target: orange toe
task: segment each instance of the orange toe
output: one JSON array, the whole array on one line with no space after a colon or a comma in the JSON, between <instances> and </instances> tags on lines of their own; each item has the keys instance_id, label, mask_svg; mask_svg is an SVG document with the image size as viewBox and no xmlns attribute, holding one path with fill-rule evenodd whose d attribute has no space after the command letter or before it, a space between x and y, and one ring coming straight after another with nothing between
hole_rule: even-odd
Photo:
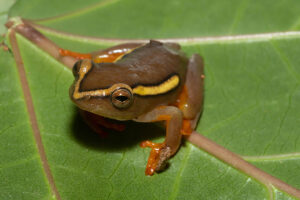
<instances>
[{"instance_id":1,"label":"orange toe","mask_svg":"<svg viewBox=\"0 0 300 200\"><path fill-rule=\"evenodd\" d=\"M139 145L143 148L144 148L148 147L151 148L150 156L149 156L145 172L146 175L150 175L150 176L154 174L156 168L159 161L159 156L161 151L165 145L164 143L154 143L150 141L144 141Z\"/></svg>"}]
</instances>

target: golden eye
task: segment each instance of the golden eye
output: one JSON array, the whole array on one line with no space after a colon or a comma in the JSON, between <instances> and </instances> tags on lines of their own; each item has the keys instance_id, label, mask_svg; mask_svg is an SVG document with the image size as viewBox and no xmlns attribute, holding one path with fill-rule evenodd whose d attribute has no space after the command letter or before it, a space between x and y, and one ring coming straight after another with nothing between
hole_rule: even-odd
<instances>
[{"instance_id":1,"label":"golden eye","mask_svg":"<svg viewBox=\"0 0 300 200\"><path fill-rule=\"evenodd\" d=\"M131 104L133 100L133 98L132 94L128 89L124 88L119 88L115 90L114 90L111 95L111 101L113 105L117 108L122 109L128 108Z\"/></svg>"}]
</instances>

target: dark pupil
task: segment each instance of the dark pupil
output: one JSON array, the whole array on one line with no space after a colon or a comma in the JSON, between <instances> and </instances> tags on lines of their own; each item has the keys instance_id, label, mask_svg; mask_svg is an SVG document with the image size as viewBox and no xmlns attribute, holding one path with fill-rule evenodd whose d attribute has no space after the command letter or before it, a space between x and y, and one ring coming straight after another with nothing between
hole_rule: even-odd
<instances>
[{"instance_id":1,"label":"dark pupil","mask_svg":"<svg viewBox=\"0 0 300 200\"><path fill-rule=\"evenodd\" d=\"M118 96L115 98L119 101L123 102L129 99L127 98L129 97L123 96Z\"/></svg>"}]
</instances>

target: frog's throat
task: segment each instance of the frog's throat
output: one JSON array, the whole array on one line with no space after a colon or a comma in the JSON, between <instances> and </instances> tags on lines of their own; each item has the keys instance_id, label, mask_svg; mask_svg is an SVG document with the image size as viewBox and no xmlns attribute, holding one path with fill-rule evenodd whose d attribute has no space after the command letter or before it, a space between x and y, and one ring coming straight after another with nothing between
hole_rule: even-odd
<instances>
[{"instance_id":1,"label":"frog's throat","mask_svg":"<svg viewBox=\"0 0 300 200\"><path fill-rule=\"evenodd\" d=\"M132 88L126 84L121 83L115 84L111 86L108 88L100 89L85 91L80 91L80 88L82 81L86 75L92 68L92 63L88 60L83 60L81 67L80 67L78 80L76 81L73 96L74 99L80 99L87 96L92 97L106 97L110 96L113 91L119 88L125 88L129 90L133 94L141 96L152 96L164 94L169 92L173 90L180 85L180 78L177 73L170 76L165 80L155 85L143 85L139 84L135 86Z\"/></svg>"}]
</instances>

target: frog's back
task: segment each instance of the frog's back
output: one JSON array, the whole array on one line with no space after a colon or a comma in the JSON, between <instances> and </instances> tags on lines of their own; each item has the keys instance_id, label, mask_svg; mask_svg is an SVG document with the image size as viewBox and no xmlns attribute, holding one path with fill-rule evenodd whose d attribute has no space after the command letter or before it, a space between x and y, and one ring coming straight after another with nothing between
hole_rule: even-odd
<instances>
[{"instance_id":1,"label":"frog's back","mask_svg":"<svg viewBox=\"0 0 300 200\"><path fill-rule=\"evenodd\" d=\"M181 52L162 43L157 41L151 41L143 46L136 49L120 58L116 63L128 71L128 73L132 74L132 85L136 85L141 83L147 85L154 85L162 82L170 77L175 74L179 75L181 79L184 79L188 60Z\"/></svg>"},{"instance_id":2,"label":"frog's back","mask_svg":"<svg viewBox=\"0 0 300 200\"><path fill-rule=\"evenodd\" d=\"M87 77L87 78L82 84L82 88L85 90L92 90L102 88L107 88L118 83L124 83L134 88L136 86L140 85L149 86L153 85L154 86L162 83L174 75L178 76L180 83L185 82L186 68L188 60L183 54L183 53L169 45L156 41L150 41L150 42L140 47L139 47L119 58L113 63L100 63L95 65Z\"/></svg>"}]
</instances>

